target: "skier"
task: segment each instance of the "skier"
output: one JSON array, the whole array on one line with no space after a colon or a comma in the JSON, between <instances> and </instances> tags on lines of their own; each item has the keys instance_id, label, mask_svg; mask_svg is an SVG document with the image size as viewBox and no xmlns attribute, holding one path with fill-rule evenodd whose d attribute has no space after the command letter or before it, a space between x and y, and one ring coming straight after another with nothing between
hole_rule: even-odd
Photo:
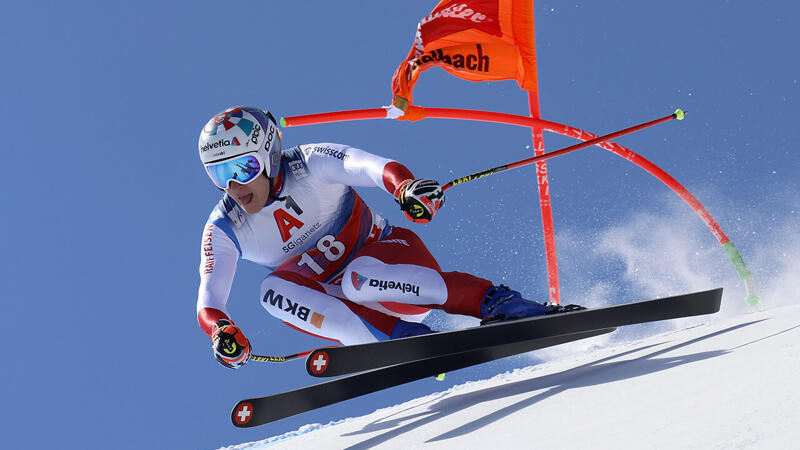
<instances>
[{"instance_id":1,"label":"skier","mask_svg":"<svg viewBox=\"0 0 800 450\"><path fill-rule=\"evenodd\" d=\"M267 267L271 271L261 284L260 301L267 312L295 329L347 345L432 333L430 328L420 322L432 308L482 319L482 323L560 312L567 308L528 301L516 291L468 273L444 272L418 236L409 229L391 226L361 199L352 186L376 187L392 195L410 221L428 223L444 203L444 193L437 181L415 178L404 165L345 145L327 143L305 144L283 151L276 121L269 112L250 107L231 107L214 116L203 128L198 143L200 158L210 178L225 193L210 215L202 235L197 317L200 326L211 339L215 358L227 368L238 368L250 360L251 348L248 340L227 314L226 305L239 257Z\"/></svg>"}]
</instances>

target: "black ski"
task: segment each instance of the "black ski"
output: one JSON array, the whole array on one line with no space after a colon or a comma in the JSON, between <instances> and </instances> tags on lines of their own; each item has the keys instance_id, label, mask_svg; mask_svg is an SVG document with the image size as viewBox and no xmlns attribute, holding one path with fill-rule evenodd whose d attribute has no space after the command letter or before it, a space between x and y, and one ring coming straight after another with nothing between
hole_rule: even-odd
<instances>
[{"instance_id":1,"label":"black ski","mask_svg":"<svg viewBox=\"0 0 800 450\"><path fill-rule=\"evenodd\" d=\"M306 360L306 371L313 376L322 377L335 376L471 350L477 346L488 347L546 337L691 316L714 313L719 311L723 288L710 290L653 300L643 301L605 307L496 323L465 329L366 344L318 349L309 354Z\"/></svg>"},{"instance_id":2,"label":"black ski","mask_svg":"<svg viewBox=\"0 0 800 450\"><path fill-rule=\"evenodd\" d=\"M513 355L527 352L612 332L616 328L609 328L564 335L559 335L469 350L385 367L286 392L263 397L246 399L238 402L231 413L232 423L238 427L245 428L258 426L332 404L391 387Z\"/></svg>"}]
</instances>

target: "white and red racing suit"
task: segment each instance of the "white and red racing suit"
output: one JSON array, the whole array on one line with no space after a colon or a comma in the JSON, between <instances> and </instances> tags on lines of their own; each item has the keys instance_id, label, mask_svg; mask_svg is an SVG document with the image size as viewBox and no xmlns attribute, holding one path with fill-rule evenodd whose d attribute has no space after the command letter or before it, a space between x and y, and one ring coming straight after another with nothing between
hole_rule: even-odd
<instances>
[{"instance_id":1,"label":"white and red racing suit","mask_svg":"<svg viewBox=\"0 0 800 450\"><path fill-rule=\"evenodd\" d=\"M228 317L226 306L239 257L266 267L271 272L261 283L260 302L270 314L301 331L348 345L387 339L398 318L410 321L421 321L432 307L452 313L480 317L480 302L492 282L466 273L443 271L418 236L408 229L391 226L360 198L352 186L378 187L393 195L401 181L414 177L403 164L345 145L320 143L297 146L283 152L280 174L275 182L274 193L263 209L255 214L248 214L226 194L212 212L204 228L201 246L200 281L197 309L199 325L209 335L217 320Z\"/></svg>"}]
</instances>

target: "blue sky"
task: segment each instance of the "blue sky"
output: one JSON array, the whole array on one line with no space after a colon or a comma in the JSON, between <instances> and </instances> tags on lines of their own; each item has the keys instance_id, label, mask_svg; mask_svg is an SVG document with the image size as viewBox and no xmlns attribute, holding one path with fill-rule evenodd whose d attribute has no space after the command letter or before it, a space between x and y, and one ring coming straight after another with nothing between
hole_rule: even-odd
<instances>
[{"instance_id":1,"label":"blue sky","mask_svg":"<svg viewBox=\"0 0 800 450\"><path fill-rule=\"evenodd\" d=\"M313 383L298 362L269 367L252 364L234 373L217 365L194 318L201 229L220 192L208 181L196 154L197 133L213 114L229 105L246 104L270 109L277 117L388 104L391 74L409 51L417 21L433 8L435 1L377 2L66 2L16 2L4 6L5 24L0 31L0 120L5 126L2 187L5 192L0 290L6 308L7 354L0 386L5 405L0 418L8 446L79 448L205 448L257 439L295 429L299 425L349 416L521 364L514 361L454 373L443 383L426 380L253 430L237 430L229 422L229 410L238 399L281 391ZM798 6L793 2L690 1L644 2L536 1L535 10L542 117L602 134L669 114L678 106L690 112L683 122L673 121L618 140L666 170L700 199L747 258L763 253L764 265L751 267L758 278L769 279L774 261L795 256L781 251L783 241L798 231L800 63L793 55L800 39ZM636 284L620 258L596 256L597 233L636 223L642 214L665 218L681 216L679 234L703 236L691 242L712 255L713 267L704 267L726 281L735 274L722 250L697 218L658 181L622 159L596 148L552 160L549 168L565 301L579 303L591 283L611 286L610 293L636 297ZM389 221L417 230L445 268L470 272L513 286L533 298L546 298L546 283L534 170L520 169L454 188L433 224L422 226L407 224L392 200L376 189L359 191ZM285 129L284 147L315 141L343 142L402 161L418 175L442 181L530 156L530 131L510 126L446 120L417 122L366 121ZM527 113L527 100L514 81L470 84L433 69L422 75L414 93L417 105ZM263 268L241 263L229 308L259 353L288 354L324 344L292 331L268 317L256 300ZM647 276L659 277L671 248L655 246ZM574 141L547 134L546 147L552 151ZM743 298L742 286L731 282L732 301Z\"/></svg>"}]
</instances>

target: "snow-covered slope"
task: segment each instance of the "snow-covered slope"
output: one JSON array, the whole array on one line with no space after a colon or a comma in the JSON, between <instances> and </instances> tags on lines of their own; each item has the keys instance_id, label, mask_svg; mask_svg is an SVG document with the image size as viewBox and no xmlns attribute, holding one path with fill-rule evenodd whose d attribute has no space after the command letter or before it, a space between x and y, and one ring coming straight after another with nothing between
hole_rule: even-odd
<instances>
[{"instance_id":1,"label":"snow-covered slope","mask_svg":"<svg viewBox=\"0 0 800 450\"><path fill-rule=\"evenodd\" d=\"M558 354L548 353L549 361L482 381L469 383L356 418L351 418L325 425L310 425L288 434L230 448L278 447L283 448L493 448L641 448L674 449L760 448L769 449L797 448L800 437L800 304L723 319L710 317L670 332L635 341L605 346L573 346ZM606 343L601 336L594 343Z\"/></svg>"}]
</instances>

